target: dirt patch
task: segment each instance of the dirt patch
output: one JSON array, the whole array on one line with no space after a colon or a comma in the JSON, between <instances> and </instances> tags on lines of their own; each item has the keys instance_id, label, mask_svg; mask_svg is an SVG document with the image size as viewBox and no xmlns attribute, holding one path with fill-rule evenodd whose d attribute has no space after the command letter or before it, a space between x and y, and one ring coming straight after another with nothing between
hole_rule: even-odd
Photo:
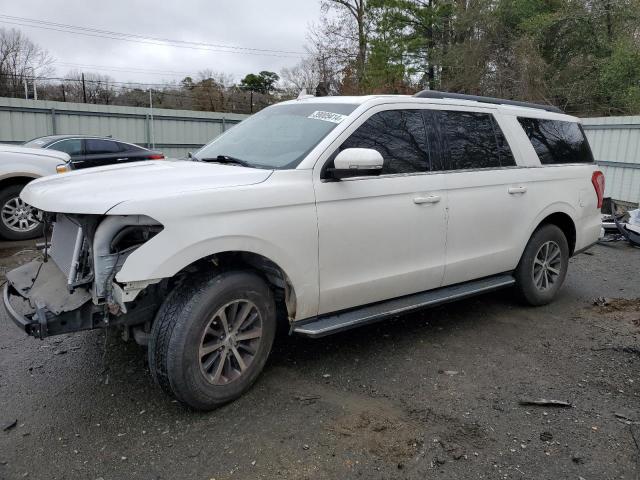
<instances>
[{"instance_id":1,"label":"dirt patch","mask_svg":"<svg viewBox=\"0 0 640 480\"><path fill-rule=\"evenodd\" d=\"M349 451L368 456L372 456L386 462L402 463L417 455L423 445L424 425L401 407L388 399L355 392L346 392L326 383L315 382L308 378L292 377L287 369L277 368L277 375L279 379L287 378L298 385L298 391L292 396L298 403L308 406L319 404L323 406L323 410L335 413L323 429L323 435L329 436L329 444L334 445L337 450Z\"/></svg>"},{"instance_id":2,"label":"dirt patch","mask_svg":"<svg viewBox=\"0 0 640 480\"><path fill-rule=\"evenodd\" d=\"M621 298L607 298L601 297L593 301L593 309L607 320L612 321L618 321L629 322L632 327L640 328L640 298L631 299Z\"/></svg>"},{"instance_id":3,"label":"dirt patch","mask_svg":"<svg viewBox=\"0 0 640 480\"><path fill-rule=\"evenodd\" d=\"M593 301L597 311L601 313L629 312L631 311L636 312L640 312L640 299L610 298L606 298L602 297Z\"/></svg>"},{"instance_id":4,"label":"dirt patch","mask_svg":"<svg viewBox=\"0 0 640 480\"><path fill-rule=\"evenodd\" d=\"M489 429L476 421L472 421L429 408L409 408L410 417L422 423L424 427L428 429L430 436L424 441L428 442L427 448L423 448L426 457L431 459L431 469L440 466L450 461L466 460L472 456L476 455L475 451L485 449L493 440Z\"/></svg>"},{"instance_id":5,"label":"dirt patch","mask_svg":"<svg viewBox=\"0 0 640 480\"><path fill-rule=\"evenodd\" d=\"M337 418L333 424L326 429L335 435L338 441L363 450L367 453L374 455L387 461L401 462L413 457L417 454L423 443L418 426L404 419L380 410L374 411L369 410L347 414Z\"/></svg>"}]
</instances>

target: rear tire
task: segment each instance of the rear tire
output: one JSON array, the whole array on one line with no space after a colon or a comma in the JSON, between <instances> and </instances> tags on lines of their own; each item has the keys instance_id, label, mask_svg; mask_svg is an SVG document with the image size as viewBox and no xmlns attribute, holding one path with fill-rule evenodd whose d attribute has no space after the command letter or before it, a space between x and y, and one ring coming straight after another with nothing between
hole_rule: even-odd
<instances>
[{"instance_id":1,"label":"rear tire","mask_svg":"<svg viewBox=\"0 0 640 480\"><path fill-rule=\"evenodd\" d=\"M276 312L273 293L266 283L256 274L243 271L232 271L216 274L208 274L189 280L172 291L157 314L150 337L148 356L152 376L165 392L173 396L183 404L197 410L211 410L237 398L251 387L263 369L272 346L276 330Z\"/></svg>"},{"instance_id":2,"label":"rear tire","mask_svg":"<svg viewBox=\"0 0 640 480\"><path fill-rule=\"evenodd\" d=\"M561 229L555 225L548 224L542 226L535 231L527 245L514 275L516 280L516 287L523 301L533 306L541 306L549 303L555 298L565 279L568 267L569 249L567 240Z\"/></svg>"},{"instance_id":3,"label":"rear tire","mask_svg":"<svg viewBox=\"0 0 640 480\"><path fill-rule=\"evenodd\" d=\"M35 213L34 209L23 202L20 198L20 193L24 187L23 183L8 186L0 191L0 237L6 240L16 241L32 239L41 236L43 231L43 225L34 217Z\"/></svg>"}]
</instances>

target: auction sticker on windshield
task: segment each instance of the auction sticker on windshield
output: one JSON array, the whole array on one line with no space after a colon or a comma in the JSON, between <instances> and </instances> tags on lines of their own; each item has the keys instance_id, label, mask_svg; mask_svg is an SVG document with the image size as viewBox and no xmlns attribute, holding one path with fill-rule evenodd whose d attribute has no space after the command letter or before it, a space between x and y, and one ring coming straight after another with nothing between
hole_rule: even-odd
<instances>
[{"instance_id":1,"label":"auction sticker on windshield","mask_svg":"<svg viewBox=\"0 0 640 480\"><path fill-rule=\"evenodd\" d=\"M330 122L335 123L339 123L344 120L348 116L340 114L331 112L321 111L316 111L307 117L311 119L316 119Z\"/></svg>"}]
</instances>

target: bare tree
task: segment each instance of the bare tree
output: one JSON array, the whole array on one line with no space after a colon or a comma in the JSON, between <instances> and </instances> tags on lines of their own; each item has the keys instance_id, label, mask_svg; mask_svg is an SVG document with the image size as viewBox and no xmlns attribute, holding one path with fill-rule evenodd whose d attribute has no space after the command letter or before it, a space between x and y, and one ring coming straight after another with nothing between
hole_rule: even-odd
<instances>
[{"instance_id":1,"label":"bare tree","mask_svg":"<svg viewBox=\"0 0 640 480\"><path fill-rule=\"evenodd\" d=\"M21 95L23 91L23 83L28 79L31 83L34 79L51 74L53 59L48 52L32 42L18 30L0 28L0 95L7 96L14 96Z\"/></svg>"},{"instance_id":2,"label":"bare tree","mask_svg":"<svg viewBox=\"0 0 640 480\"><path fill-rule=\"evenodd\" d=\"M332 93L355 93L353 92L345 92L342 87L344 82L352 71L351 66L356 54L357 45L353 32L353 23L344 11L336 18L325 16L317 23L311 25L307 34L308 45L306 49L318 72L320 82Z\"/></svg>"},{"instance_id":3,"label":"bare tree","mask_svg":"<svg viewBox=\"0 0 640 480\"><path fill-rule=\"evenodd\" d=\"M333 27L338 37L342 33L343 38L345 27L350 29L350 36L355 40L356 48L355 63L354 67L358 91L364 88L366 80L366 70L369 36L369 24L370 22L368 0L322 0L321 7L325 17L333 10L337 12L340 17L337 22L327 23L327 26Z\"/></svg>"},{"instance_id":4,"label":"bare tree","mask_svg":"<svg viewBox=\"0 0 640 480\"><path fill-rule=\"evenodd\" d=\"M225 88L232 83L232 76L222 73L214 72L210 70L204 70L198 73L198 81L191 84L190 93L193 99L193 107L198 110L209 111L226 111L225 104L226 100L225 95Z\"/></svg>"},{"instance_id":5,"label":"bare tree","mask_svg":"<svg viewBox=\"0 0 640 480\"><path fill-rule=\"evenodd\" d=\"M205 69L198 72L198 78L200 81L207 80L211 80L222 87L225 88L231 87L234 83L233 75L222 72L216 72L209 69Z\"/></svg>"},{"instance_id":6,"label":"bare tree","mask_svg":"<svg viewBox=\"0 0 640 480\"><path fill-rule=\"evenodd\" d=\"M116 96L116 91L113 78L107 75L90 72L84 74L77 71L71 71L66 75L63 83L65 86L65 94L68 101L84 102L86 98L86 103L103 104L112 104Z\"/></svg>"},{"instance_id":7,"label":"bare tree","mask_svg":"<svg viewBox=\"0 0 640 480\"><path fill-rule=\"evenodd\" d=\"M297 64L290 68L283 68L281 71L281 77L285 92L291 95L297 95L304 89L309 93L313 93L321 81L320 69L317 60L311 56L302 60Z\"/></svg>"}]
</instances>

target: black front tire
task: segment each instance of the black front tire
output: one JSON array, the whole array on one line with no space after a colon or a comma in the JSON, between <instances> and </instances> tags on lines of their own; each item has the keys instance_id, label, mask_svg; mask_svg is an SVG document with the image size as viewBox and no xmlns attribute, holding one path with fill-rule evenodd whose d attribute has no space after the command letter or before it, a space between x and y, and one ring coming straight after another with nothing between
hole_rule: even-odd
<instances>
[{"instance_id":1,"label":"black front tire","mask_svg":"<svg viewBox=\"0 0 640 480\"><path fill-rule=\"evenodd\" d=\"M240 271L226 272L195 277L176 287L165 300L156 317L151 333L148 355L151 374L164 391L188 407L203 411L211 410L237 398L251 387L263 369L272 346L276 330L276 311L273 292L261 277L252 272ZM253 355L242 370L236 355L240 350L240 331L232 340L229 332L227 341L220 325L220 336L205 337L212 328L212 318L218 318L219 311L225 312L225 326L229 310L234 305L243 305L241 301L252 306L251 315L256 314L261 328L251 327L251 331L261 331L261 336L257 342L252 340ZM228 372L219 374L213 382L214 372L209 375L205 370L201 349L217 342L225 345L215 352L223 351L229 358L222 368Z\"/></svg>"},{"instance_id":2,"label":"black front tire","mask_svg":"<svg viewBox=\"0 0 640 480\"><path fill-rule=\"evenodd\" d=\"M547 224L540 227L534 232L527 245L514 275L516 280L516 288L522 300L526 303L533 306L540 306L550 303L555 297L563 284L568 268L570 252L566 236L560 228L551 224ZM548 246L549 261L545 261L545 250Z\"/></svg>"}]
</instances>

